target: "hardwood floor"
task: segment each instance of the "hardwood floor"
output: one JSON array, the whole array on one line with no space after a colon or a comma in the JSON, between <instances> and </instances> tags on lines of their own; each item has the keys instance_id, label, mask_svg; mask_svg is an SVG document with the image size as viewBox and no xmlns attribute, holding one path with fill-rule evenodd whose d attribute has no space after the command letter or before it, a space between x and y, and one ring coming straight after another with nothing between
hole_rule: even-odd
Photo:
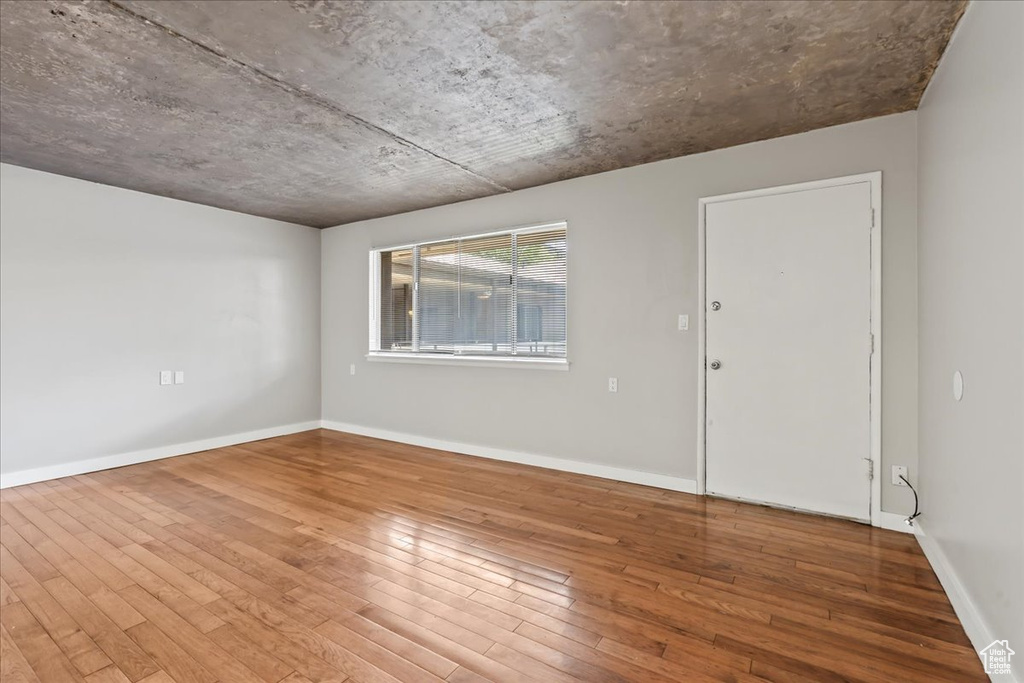
<instances>
[{"instance_id":1,"label":"hardwood floor","mask_svg":"<svg viewBox=\"0 0 1024 683\"><path fill-rule=\"evenodd\" d=\"M282 438L4 490L0 499L1 681L190 682L475 681L985 681L980 664L914 537L850 523L316 430Z\"/></svg>"}]
</instances>

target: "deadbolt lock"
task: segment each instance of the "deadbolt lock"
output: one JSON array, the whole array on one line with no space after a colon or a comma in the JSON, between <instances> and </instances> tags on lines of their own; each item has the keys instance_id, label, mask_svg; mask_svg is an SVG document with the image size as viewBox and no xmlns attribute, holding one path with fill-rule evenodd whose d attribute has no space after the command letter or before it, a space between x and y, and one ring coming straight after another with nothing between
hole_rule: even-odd
<instances>
[{"instance_id":1,"label":"deadbolt lock","mask_svg":"<svg viewBox=\"0 0 1024 683\"><path fill-rule=\"evenodd\" d=\"M717 311L721 309L721 305L719 301L713 301L710 306L713 311Z\"/></svg>"}]
</instances>

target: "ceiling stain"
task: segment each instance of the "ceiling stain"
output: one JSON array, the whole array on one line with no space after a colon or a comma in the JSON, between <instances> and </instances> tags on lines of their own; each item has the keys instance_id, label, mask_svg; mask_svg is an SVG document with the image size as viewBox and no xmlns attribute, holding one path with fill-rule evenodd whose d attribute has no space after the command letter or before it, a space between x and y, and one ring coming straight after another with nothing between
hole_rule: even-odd
<instances>
[{"instance_id":1,"label":"ceiling stain","mask_svg":"<svg viewBox=\"0 0 1024 683\"><path fill-rule=\"evenodd\" d=\"M966 4L965 0L936 1L602 2L330 2L323 0L92 0L6 0L0 4L0 161L295 223L324 227L505 192L550 182L915 109Z\"/></svg>"}]
</instances>

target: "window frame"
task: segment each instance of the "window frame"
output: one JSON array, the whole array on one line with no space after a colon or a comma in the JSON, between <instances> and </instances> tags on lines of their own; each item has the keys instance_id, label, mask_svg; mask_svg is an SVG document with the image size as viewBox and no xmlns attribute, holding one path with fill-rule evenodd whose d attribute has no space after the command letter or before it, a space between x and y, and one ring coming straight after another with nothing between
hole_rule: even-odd
<instances>
[{"instance_id":1,"label":"window frame","mask_svg":"<svg viewBox=\"0 0 1024 683\"><path fill-rule=\"evenodd\" d=\"M569 314L568 255L569 231L567 221L561 220L486 232L448 236L441 238L371 248L369 252L369 348L365 359L374 362L389 362L434 365L463 365L481 367L507 367L558 370L569 370L568 321ZM565 296L566 339L564 356L546 356L485 354L455 354L451 355L413 351L390 351L380 350L380 338L381 296L380 288L381 268L381 253L386 252L417 249L431 245L458 240L468 240L508 235L526 235L550 231L560 229L565 230L566 248L565 267L566 271ZM513 309L514 319L518 320L518 311Z\"/></svg>"}]
</instances>

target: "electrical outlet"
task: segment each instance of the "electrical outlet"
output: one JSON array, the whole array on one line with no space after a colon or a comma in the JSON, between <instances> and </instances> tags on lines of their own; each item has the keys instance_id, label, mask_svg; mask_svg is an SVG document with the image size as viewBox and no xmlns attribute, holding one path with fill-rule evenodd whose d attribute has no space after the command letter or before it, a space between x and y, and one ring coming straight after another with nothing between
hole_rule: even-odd
<instances>
[{"instance_id":1,"label":"electrical outlet","mask_svg":"<svg viewBox=\"0 0 1024 683\"><path fill-rule=\"evenodd\" d=\"M160 385L171 385L173 381L173 375L172 371L160 371L159 379Z\"/></svg>"},{"instance_id":2,"label":"electrical outlet","mask_svg":"<svg viewBox=\"0 0 1024 683\"><path fill-rule=\"evenodd\" d=\"M907 483L900 479L901 474L905 478L909 480L908 468L904 466L894 465L891 469L891 481L892 485L906 487Z\"/></svg>"},{"instance_id":3,"label":"electrical outlet","mask_svg":"<svg viewBox=\"0 0 1024 683\"><path fill-rule=\"evenodd\" d=\"M184 371L174 371L174 384L178 385L183 384L185 380L184 375Z\"/></svg>"},{"instance_id":4,"label":"electrical outlet","mask_svg":"<svg viewBox=\"0 0 1024 683\"><path fill-rule=\"evenodd\" d=\"M612 393L617 393L617 378L611 376L608 380L608 391Z\"/></svg>"},{"instance_id":5,"label":"electrical outlet","mask_svg":"<svg viewBox=\"0 0 1024 683\"><path fill-rule=\"evenodd\" d=\"M350 375L355 375L356 373L356 365L354 364L350 364Z\"/></svg>"}]
</instances>

